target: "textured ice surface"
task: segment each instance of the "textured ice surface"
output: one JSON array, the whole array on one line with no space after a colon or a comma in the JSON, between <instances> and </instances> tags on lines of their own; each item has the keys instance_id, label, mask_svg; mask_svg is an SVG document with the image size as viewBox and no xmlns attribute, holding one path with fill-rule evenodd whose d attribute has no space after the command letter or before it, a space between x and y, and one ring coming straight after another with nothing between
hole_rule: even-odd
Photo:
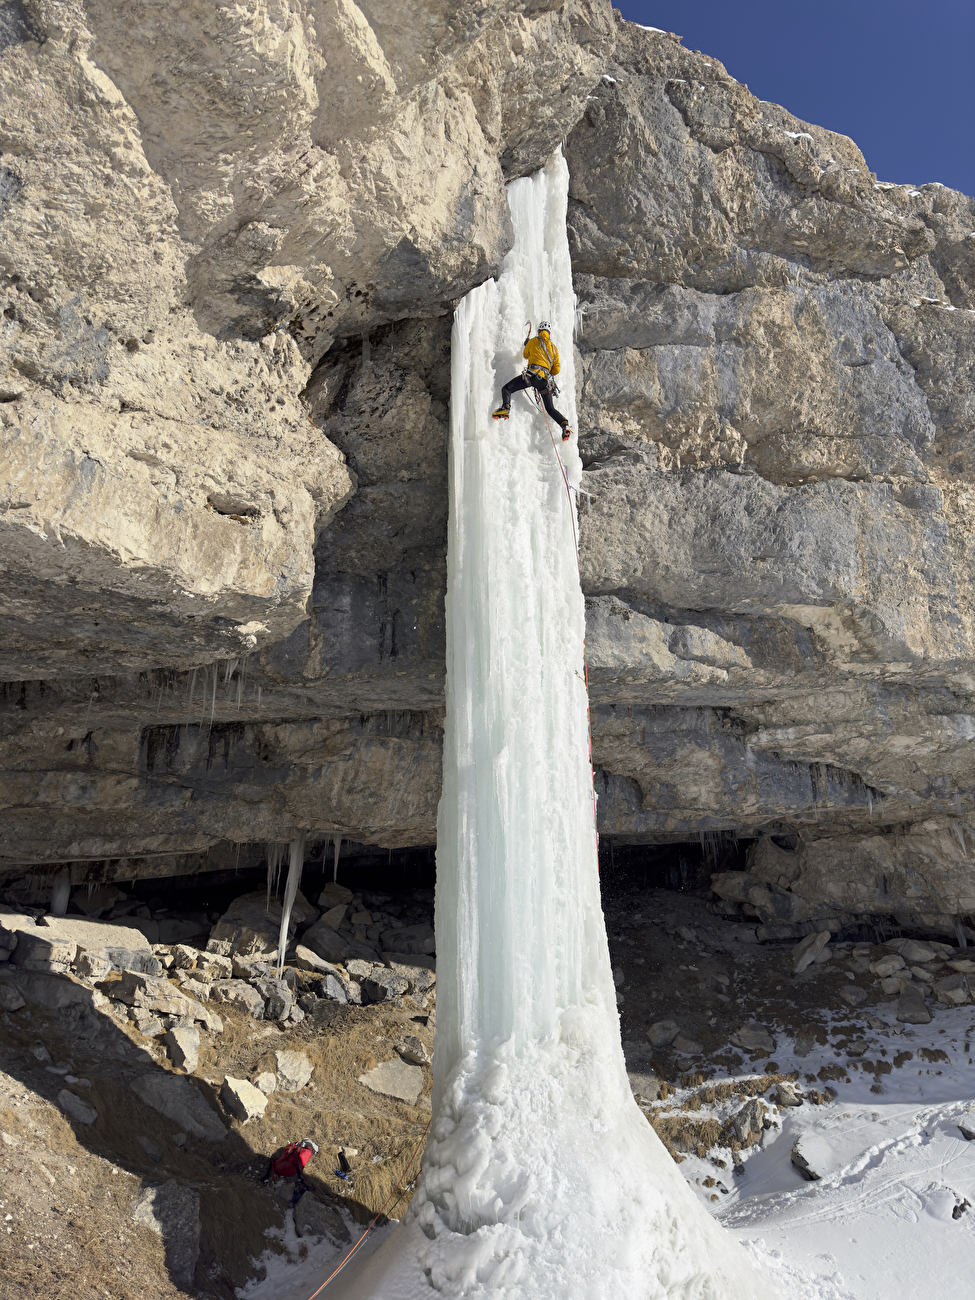
<instances>
[{"instance_id":1,"label":"textured ice surface","mask_svg":"<svg viewBox=\"0 0 975 1300\"><path fill-rule=\"evenodd\" d=\"M508 187L516 242L499 279L471 292L456 311L453 335L447 615L448 663L443 792L438 823L437 945L438 980L434 1118L418 1188L405 1223L359 1276L339 1279L332 1296L506 1296L514 1300L760 1300L775 1293L741 1248L703 1209L639 1111L627 1085L610 962L599 898L583 670L584 609L573 543L574 508L557 460L561 451L571 485L582 473L574 441L555 449L541 413L525 394L517 394L508 423L490 421L500 385L520 370L525 320L549 319L562 360L560 406L575 428L572 332L574 305L566 232L567 168L558 155L544 171Z\"/></svg>"}]
</instances>

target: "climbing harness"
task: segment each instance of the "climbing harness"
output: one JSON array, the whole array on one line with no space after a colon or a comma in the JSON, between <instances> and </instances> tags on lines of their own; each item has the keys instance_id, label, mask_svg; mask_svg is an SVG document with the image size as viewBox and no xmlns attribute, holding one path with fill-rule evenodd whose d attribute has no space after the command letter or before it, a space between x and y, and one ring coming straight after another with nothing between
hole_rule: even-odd
<instances>
[{"instance_id":1,"label":"climbing harness","mask_svg":"<svg viewBox=\"0 0 975 1300\"><path fill-rule=\"evenodd\" d=\"M329 1276L308 1299L314 1300L337 1275L356 1252L388 1209L400 1199L406 1190L411 1187L419 1168L417 1156L422 1154L424 1143L432 1123L431 1118L414 1148L407 1165L406 1171L358 1241Z\"/></svg>"}]
</instances>

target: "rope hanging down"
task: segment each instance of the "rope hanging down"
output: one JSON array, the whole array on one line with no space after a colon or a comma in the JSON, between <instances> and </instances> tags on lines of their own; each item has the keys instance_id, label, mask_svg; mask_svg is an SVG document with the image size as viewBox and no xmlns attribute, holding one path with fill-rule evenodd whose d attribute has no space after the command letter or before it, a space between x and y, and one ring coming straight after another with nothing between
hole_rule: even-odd
<instances>
[{"instance_id":1,"label":"rope hanging down","mask_svg":"<svg viewBox=\"0 0 975 1300\"><path fill-rule=\"evenodd\" d=\"M537 389L533 390L535 402L543 416L563 482L570 512L570 518L577 568L581 576L575 510L572 496L572 492L552 429ZM584 635L583 644L584 676L587 698L587 721L594 831L596 839L597 871L599 871L598 848L599 839L598 830L591 720L591 712L589 706L589 688L586 640Z\"/></svg>"}]
</instances>

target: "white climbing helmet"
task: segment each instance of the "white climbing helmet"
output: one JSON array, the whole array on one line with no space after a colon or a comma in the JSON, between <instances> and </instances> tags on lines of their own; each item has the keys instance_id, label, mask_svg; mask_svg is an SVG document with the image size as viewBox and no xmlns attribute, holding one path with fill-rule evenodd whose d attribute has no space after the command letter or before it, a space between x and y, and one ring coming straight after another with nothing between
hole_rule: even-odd
<instances>
[{"instance_id":1,"label":"white climbing helmet","mask_svg":"<svg viewBox=\"0 0 975 1300\"><path fill-rule=\"evenodd\" d=\"M551 328L548 321L542 321L538 326L538 333L544 332L549 333Z\"/></svg>"}]
</instances>

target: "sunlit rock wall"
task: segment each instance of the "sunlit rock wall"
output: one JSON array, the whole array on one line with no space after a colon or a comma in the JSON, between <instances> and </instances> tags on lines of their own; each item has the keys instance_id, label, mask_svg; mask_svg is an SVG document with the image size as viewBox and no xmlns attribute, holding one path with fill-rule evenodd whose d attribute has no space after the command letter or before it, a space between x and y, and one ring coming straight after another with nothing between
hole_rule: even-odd
<instances>
[{"instance_id":1,"label":"sunlit rock wall","mask_svg":"<svg viewBox=\"0 0 975 1300\"><path fill-rule=\"evenodd\" d=\"M430 843L439 788L450 312L457 297L495 271L510 244L504 181L536 168L563 139L571 173L569 229L576 275L580 445L586 467L581 525L601 831L633 844L736 833L795 860L754 914L764 923L808 925L831 909L950 916L966 911L975 718L971 529L975 433L975 203L937 184L891 185L874 176L853 142L757 100L713 58L622 21L600 2L425 6L422 25L403 5L183 6L89 2L10 6L3 30L3 402L4 726L2 743L8 864L283 838L299 827L390 846Z\"/></svg>"}]
</instances>

